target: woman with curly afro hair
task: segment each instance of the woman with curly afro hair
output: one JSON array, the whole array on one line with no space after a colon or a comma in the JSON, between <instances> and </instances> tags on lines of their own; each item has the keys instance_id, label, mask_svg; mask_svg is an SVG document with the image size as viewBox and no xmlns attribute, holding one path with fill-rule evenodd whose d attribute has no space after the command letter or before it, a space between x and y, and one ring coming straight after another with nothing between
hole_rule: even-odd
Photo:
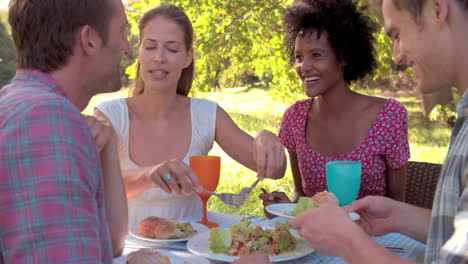
<instances>
[{"instance_id":1,"label":"woman with curly afro hair","mask_svg":"<svg viewBox=\"0 0 468 264\"><path fill-rule=\"evenodd\" d=\"M362 166L361 184L358 198L370 195L388 196L397 200L404 200L406 173L406 164L410 156L407 135L407 110L395 100L363 95L350 89L350 84L372 73L376 65L373 33L377 28L371 18L366 16L354 0L300 0L287 8L283 17L286 31L285 43L290 57L302 82L307 99L298 101L287 109L282 119L279 136L283 144L289 151L291 167L295 185L295 193L291 202L296 202L300 196L312 196L327 189L326 181L325 164L330 161L341 160L349 160L360 161ZM280 202L290 202L289 198L281 191L259 195L265 205Z\"/></svg>"}]
</instances>

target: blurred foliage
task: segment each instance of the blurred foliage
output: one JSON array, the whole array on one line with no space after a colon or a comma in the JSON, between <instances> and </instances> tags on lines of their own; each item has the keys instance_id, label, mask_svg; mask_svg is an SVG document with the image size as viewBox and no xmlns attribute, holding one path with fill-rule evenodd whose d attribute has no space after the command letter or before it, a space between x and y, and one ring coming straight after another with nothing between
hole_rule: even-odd
<instances>
[{"instance_id":1,"label":"blurred foliage","mask_svg":"<svg viewBox=\"0 0 468 264\"><path fill-rule=\"evenodd\" d=\"M382 90L394 92L401 91L409 91L416 90L418 83L411 71L405 70L407 71L400 71L384 75L377 78L365 78L352 83L351 87L355 90L371 90L377 88Z\"/></svg>"},{"instance_id":2,"label":"blurred foliage","mask_svg":"<svg viewBox=\"0 0 468 264\"><path fill-rule=\"evenodd\" d=\"M441 104L436 105L429 115L429 120L434 121L444 122L448 124L453 127L454 126L457 119L457 105L462 99L457 89L456 88L452 88L452 94L453 98L452 102L446 105L439 105Z\"/></svg>"},{"instance_id":3,"label":"blurred foliage","mask_svg":"<svg viewBox=\"0 0 468 264\"><path fill-rule=\"evenodd\" d=\"M268 86L286 97L302 91L299 80L296 75L294 67L289 63L283 44L284 35L282 21L282 15L285 8L293 3L293 0L232 0L228 1L212 0L188 0L168 1L133 0L126 2L129 20L133 27L131 31L132 37L132 46L136 49L138 31L137 24L143 13L163 2L172 3L186 11L193 24L195 32L195 52L197 76L194 86L197 91L212 91L227 87L251 86L256 85ZM373 80L386 75L394 68L392 61L392 46L383 29L375 34L379 67ZM135 72L134 66L130 66L126 71L130 78L134 78ZM366 13L376 21L369 9L365 9ZM129 60L135 60L132 56ZM365 1L361 0L360 5Z\"/></svg>"},{"instance_id":4,"label":"blurred foliage","mask_svg":"<svg viewBox=\"0 0 468 264\"><path fill-rule=\"evenodd\" d=\"M6 10L0 10L0 20L4 22L8 29L9 29L8 18L8 11Z\"/></svg>"},{"instance_id":5,"label":"blurred foliage","mask_svg":"<svg viewBox=\"0 0 468 264\"><path fill-rule=\"evenodd\" d=\"M0 17L0 77L0 88L9 83L14 76L16 67L15 58L15 50L13 42L9 33L9 31L6 25L7 24L6 19L6 12L2 12L2 14Z\"/></svg>"},{"instance_id":6,"label":"blurred foliage","mask_svg":"<svg viewBox=\"0 0 468 264\"><path fill-rule=\"evenodd\" d=\"M393 63L393 44L389 37L386 35L385 30L382 25L382 20L375 16L367 6L367 0L360 0L359 3L360 7L365 6L364 13L372 19L379 26L378 30L374 34L375 41L374 43L376 51L376 58L378 63L378 67L373 78L375 80L388 75L394 70L400 69Z\"/></svg>"}]
</instances>

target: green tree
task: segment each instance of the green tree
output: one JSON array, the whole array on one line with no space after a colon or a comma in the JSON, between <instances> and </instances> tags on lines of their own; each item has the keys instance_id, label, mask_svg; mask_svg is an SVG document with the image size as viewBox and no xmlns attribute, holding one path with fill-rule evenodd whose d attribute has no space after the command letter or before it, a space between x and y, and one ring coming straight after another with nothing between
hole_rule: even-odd
<instances>
[{"instance_id":1,"label":"green tree","mask_svg":"<svg viewBox=\"0 0 468 264\"><path fill-rule=\"evenodd\" d=\"M131 6L132 12L128 12L130 22L133 26L132 33L133 37L138 34L137 23L142 14L162 2L172 3L184 9L193 23L195 32L195 53L197 76L194 89L201 91L210 91L220 87L220 82L232 85L250 84L256 80L260 80L265 85L277 90L283 96L291 95L302 89L293 67L289 62L283 44L284 34L282 20L283 10L288 6L292 4L295 0L188 0L168 1L133 0L126 3ZM392 62L391 51L391 44L382 29L376 35L376 40L378 59L380 66L375 78L388 74L394 66ZM134 78L134 67L129 67L126 71ZM363 0L359 3L363 5Z\"/></svg>"},{"instance_id":2,"label":"green tree","mask_svg":"<svg viewBox=\"0 0 468 264\"><path fill-rule=\"evenodd\" d=\"M0 21L0 48L1 46L0 53L0 88L6 84L10 82L14 75L16 66L15 63L15 49L11 38L7 31L7 28L1 18Z\"/></svg>"},{"instance_id":3,"label":"green tree","mask_svg":"<svg viewBox=\"0 0 468 264\"><path fill-rule=\"evenodd\" d=\"M290 75L290 71L283 48L283 39L281 17L285 6L291 4L294 0L233 0L229 1L211 0L183 0L172 2L186 11L193 24L196 36L195 43L195 56L197 68L197 78L195 84L196 89L203 91L209 91L214 89L218 86L221 75L228 72L232 79L246 75L245 72L250 72L268 84L275 83L284 86L288 89L289 85L285 85L291 78L284 77ZM159 1L142 0L130 6L135 12L128 12L130 23L134 25L131 33L136 35L138 31L136 25L143 12L159 4ZM131 75L134 69L129 69Z\"/></svg>"}]
</instances>

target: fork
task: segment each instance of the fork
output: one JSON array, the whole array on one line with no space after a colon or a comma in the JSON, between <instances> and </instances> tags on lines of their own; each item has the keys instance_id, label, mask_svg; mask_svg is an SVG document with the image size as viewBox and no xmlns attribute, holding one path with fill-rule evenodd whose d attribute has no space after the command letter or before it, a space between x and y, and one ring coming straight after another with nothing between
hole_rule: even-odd
<instances>
[{"instance_id":1,"label":"fork","mask_svg":"<svg viewBox=\"0 0 468 264\"><path fill-rule=\"evenodd\" d=\"M235 206L240 206L244 204L246 199L247 199L252 189L258 184L259 180L258 178L250 187L244 187L238 194L228 193L216 193L202 189L204 190L200 191L217 197L224 203L228 205Z\"/></svg>"},{"instance_id":2,"label":"fork","mask_svg":"<svg viewBox=\"0 0 468 264\"><path fill-rule=\"evenodd\" d=\"M246 196L240 194L226 193L216 193L209 191L203 189L201 192L208 194L213 195L217 197L224 203L228 205L235 206L240 206L244 204L246 197Z\"/></svg>"},{"instance_id":3,"label":"fork","mask_svg":"<svg viewBox=\"0 0 468 264\"><path fill-rule=\"evenodd\" d=\"M239 193L240 195L244 195L245 197L245 199L249 196L252 189L259 183L259 179L257 178L255 182L249 187L244 187Z\"/></svg>"},{"instance_id":4,"label":"fork","mask_svg":"<svg viewBox=\"0 0 468 264\"><path fill-rule=\"evenodd\" d=\"M394 253L405 253L405 249L403 248L398 247L394 247L386 246L385 248Z\"/></svg>"},{"instance_id":5,"label":"fork","mask_svg":"<svg viewBox=\"0 0 468 264\"><path fill-rule=\"evenodd\" d=\"M250 187L246 187L242 188L238 195L240 195L242 200L241 204L239 205L243 205L249 196L251 192L252 189L258 184L259 180L258 177L257 179Z\"/></svg>"}]
</instances>

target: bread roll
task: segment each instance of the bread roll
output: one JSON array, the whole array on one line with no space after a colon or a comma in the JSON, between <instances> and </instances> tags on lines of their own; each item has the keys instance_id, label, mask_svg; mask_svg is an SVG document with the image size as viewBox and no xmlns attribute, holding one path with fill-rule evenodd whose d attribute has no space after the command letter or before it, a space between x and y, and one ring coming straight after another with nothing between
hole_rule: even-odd
<instances>
[{"instance_id":1,"label":"bread roll","mask_svg":"<svg viewBox=\"0 0 468 264\"><path fill-rule=\"evenodd\" d=\"M332 203L336 205L340 204L336 196L332 193L327 191L323 191L316 194L311 198L314 202L320 205L326 202Z\"/></svg>"},{"instance_id":2,"label":"bread roll","mask_svg":"<svg viewBox=\"0 0 468 264\"><path fill-rule=\"evenodd\" d=\"M132 252L127 256L127 264L169 264L171 263L169 257L162 254L160 252L151 250L151 249L144 248L139 250L138 251Z\"/></svg>"},{"instance_id":3,"label":"bread roll","mask_svg":"<svg viewBox=\"0 0 468 264\"><path fill-rule=\"evenodd\" d=\"M153 238L160 239L167 239L172 237L175 233L176 229L176 225L172 222L168 220L154 216L151 216L144 219L139 223L138 227L138 231L141 235Z\"/></svg>"}]
</instances>

